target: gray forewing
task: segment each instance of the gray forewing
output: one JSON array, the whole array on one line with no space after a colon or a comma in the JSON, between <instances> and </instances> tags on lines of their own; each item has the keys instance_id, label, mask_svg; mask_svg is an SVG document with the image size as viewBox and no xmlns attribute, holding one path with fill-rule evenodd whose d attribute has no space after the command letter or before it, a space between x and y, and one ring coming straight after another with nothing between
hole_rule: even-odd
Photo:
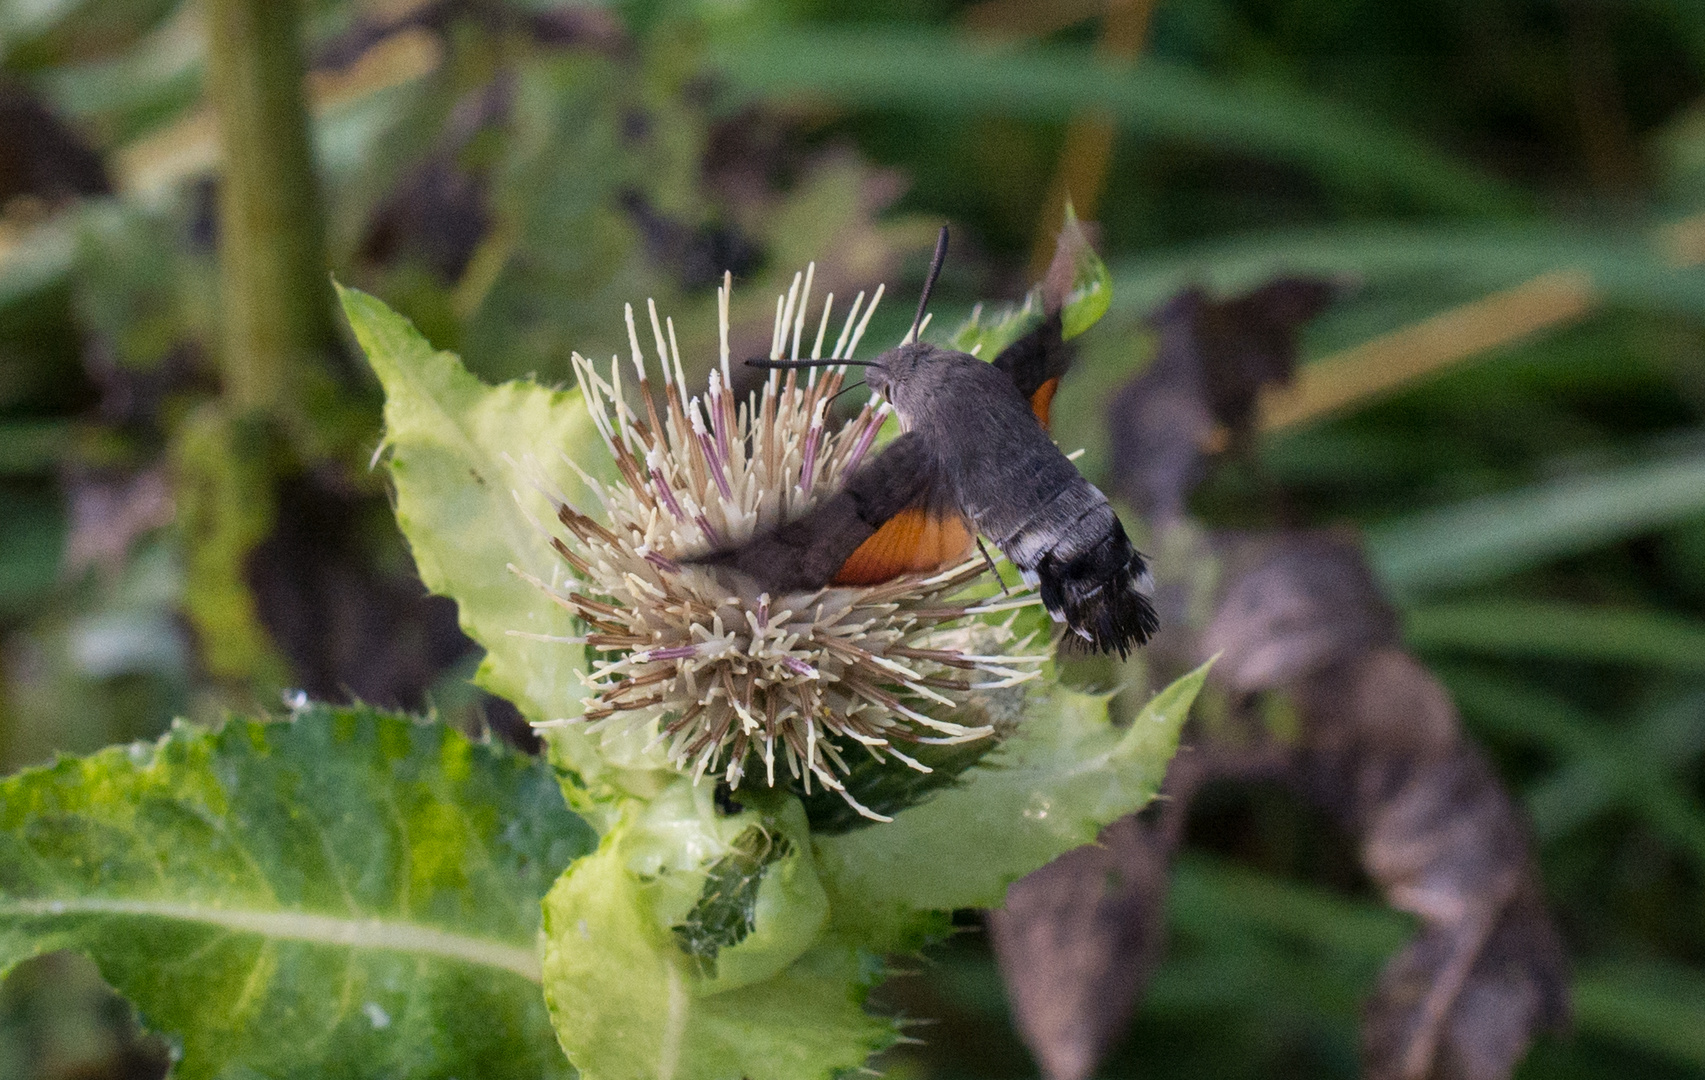
<instances>
[{"instance_id":1,"label":"gray forewing","mask_svg":"<svg viewBox=\"0 0 1705 1080\"><path fill-rule=\"evenodd\" d=\"M912 377L905 403L914 431L925 435L944 475L949 478L961 509L1022 568L1028 569L1082 519L1090 518L1099 535L1106 532L1112 513L1103 494L1081 476L1036 419L1030 405L1005 373L965 353L938 352Z\"/></svg>"}]
</instances>

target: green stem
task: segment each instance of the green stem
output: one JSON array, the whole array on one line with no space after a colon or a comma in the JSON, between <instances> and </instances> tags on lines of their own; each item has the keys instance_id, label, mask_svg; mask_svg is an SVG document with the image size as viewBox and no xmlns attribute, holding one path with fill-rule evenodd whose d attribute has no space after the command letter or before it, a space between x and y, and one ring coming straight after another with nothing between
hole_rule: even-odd
<instances>
[{"instance_id":1,"label":"green stem","mask_svg":"<svg viewBox=\"0 0 1705 1080\"><path fill-rule=\"evenodd\" d=\"M338 341L328 278L325 231L316 181L303 88L305 70L299 32L300 4L295 0L208 0L209 77L221 137L220 244L222 323L221 359L227 396L239 410L281 411L300 373L318 369Z\"/></svg>"}]
</instances>

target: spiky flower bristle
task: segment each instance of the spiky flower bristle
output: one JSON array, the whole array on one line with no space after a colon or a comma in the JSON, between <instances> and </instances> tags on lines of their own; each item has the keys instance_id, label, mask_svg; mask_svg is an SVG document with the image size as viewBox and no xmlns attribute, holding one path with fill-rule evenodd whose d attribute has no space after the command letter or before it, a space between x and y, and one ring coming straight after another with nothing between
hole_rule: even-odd
<instances>
[{"instance_id":1,"label":"spiky flower bristle","mask_svg":"<svg viewBox=\"0 0 1705 1080\"><path fill-rule=\"evenodd\" d=\"M888 820L859 804L843 785L853 747L927 773L930 769L897 746L987 739L993 729L951 720L971 694L1010 687L1034 677L1045 655L1022 655L1030 640L994 614L1035 603L1035 596L967 600L961 596L986 568L980 557L932 573L907 575L874 587L834 588L781 596L749 595L741 582L685 559L734 544L798 516L841 484L869 455L890 407L874 400L843 425L828 423L828 404L842 386L846 367L775 373L742 403L730 392L728 278L718 293L721 361L703 398L688 395L674 327L649 304L650 324L664 384L660 413L630 306L625 315L642 416L624 399L620 358L612 358L607 381L576 353L573 359L587 407L620 475L619 483L602 484L568 461L602 503L601 521L545 486L537 461L528 469L568 536L546 534L571 574L560 582L531 581L581 620L588 633L571 641L594 650L583 714L538 726L575 725L604 736L645 732L673 766L699 779L711 772L736 788L753 767L771 787L790 778L836 791L865 817ZM814 265L778 301L770 356L799 358ZM850 359L882 294L880 286L867 308L860 292L828 357ZM826 298L809 357L821 359L833 298Z\"/></svg>"}]
</instances>

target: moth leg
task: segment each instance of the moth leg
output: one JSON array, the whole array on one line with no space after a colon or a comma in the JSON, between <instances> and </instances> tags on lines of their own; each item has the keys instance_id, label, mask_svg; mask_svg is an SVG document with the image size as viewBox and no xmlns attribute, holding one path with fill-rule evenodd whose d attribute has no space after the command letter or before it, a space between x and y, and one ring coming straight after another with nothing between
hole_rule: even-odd
<instances>
[{"instance_id":1,"label":"moth leg","mask_svg":"<svg viewBox=\"0 0 1705 1080\"><path fill-rule=\"evenodd\" d=\"M979 550L990 572L996 579L1000 586L1003 596L1011 596L1007 585L988 552L981 536L977 535L976 542Z\"/></svg>"}]
</instances>

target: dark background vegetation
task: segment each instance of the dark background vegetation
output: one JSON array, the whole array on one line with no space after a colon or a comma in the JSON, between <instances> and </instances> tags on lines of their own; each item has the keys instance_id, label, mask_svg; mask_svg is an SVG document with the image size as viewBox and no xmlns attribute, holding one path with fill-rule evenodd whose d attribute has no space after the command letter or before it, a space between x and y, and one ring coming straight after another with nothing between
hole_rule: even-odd
<instances>
[{"instance_id":1,"label":"dark background vegetation","mask_svg":"<svg viewBox=\"0 0 1705 1080\"><path fill-rule=\"evenodd\" d=\"M761 338L773 292L812 257L841 296L880 280L911 296L937 222L956 228L936 318L948 327L979 297L1017 298L1046 263L1066 192L1098 230L1117 296L1055 408L1064 443L1086 446L1085 471L1109 479L1105 404L1150 358L1149 313L1190 283L1234 295L1284 271L1329 277L1345 296L1304 330L1299 386L1212 467L1190 510L1212 527L1359 526L1412 649L1451 689L1468 728L1532 818L1544 890L1574 962L1575 1034L1541 1041L1517 1073L1528 1078L1684 1077L1705 1073L1705 283L1705 101L1705 6L1690 0L991 0L717 0L577 6L537 0L318 0L302 8L317 188L293 183L290 137L258 103L222 172L208 83L242 78L208 48L208 0L0 1L0 766L8 770L242 709L276 709L285 690L427 711L526 742L514 711L468 686L477 657L446 601L424 598L369 458L378 444L378 392L327 315L324 269L385 298L486 378L569 379L569 349L598 357L621 343L620 302L651 297L707 343L715 280L728 268L753 302L740 333ZM1412 924L1381 906L1345 836L1285 788L1228 782L1198 796L1170 893L1168 954L1105 1077L1355 1076L1358 1003ZM80 962L50 956L0 986L0 1076L156 1076L162 1058ZM891 1006L941 1020L882 1063L887 1076L949 1079L1033 1076L977 919L890 990ZM221 236L220 185L296 208L283 222ZM248 306L302 312L273 358L257 360ZM871 340L898 339L905 303L887 306Z\"/></svg>"}]
</instances>

